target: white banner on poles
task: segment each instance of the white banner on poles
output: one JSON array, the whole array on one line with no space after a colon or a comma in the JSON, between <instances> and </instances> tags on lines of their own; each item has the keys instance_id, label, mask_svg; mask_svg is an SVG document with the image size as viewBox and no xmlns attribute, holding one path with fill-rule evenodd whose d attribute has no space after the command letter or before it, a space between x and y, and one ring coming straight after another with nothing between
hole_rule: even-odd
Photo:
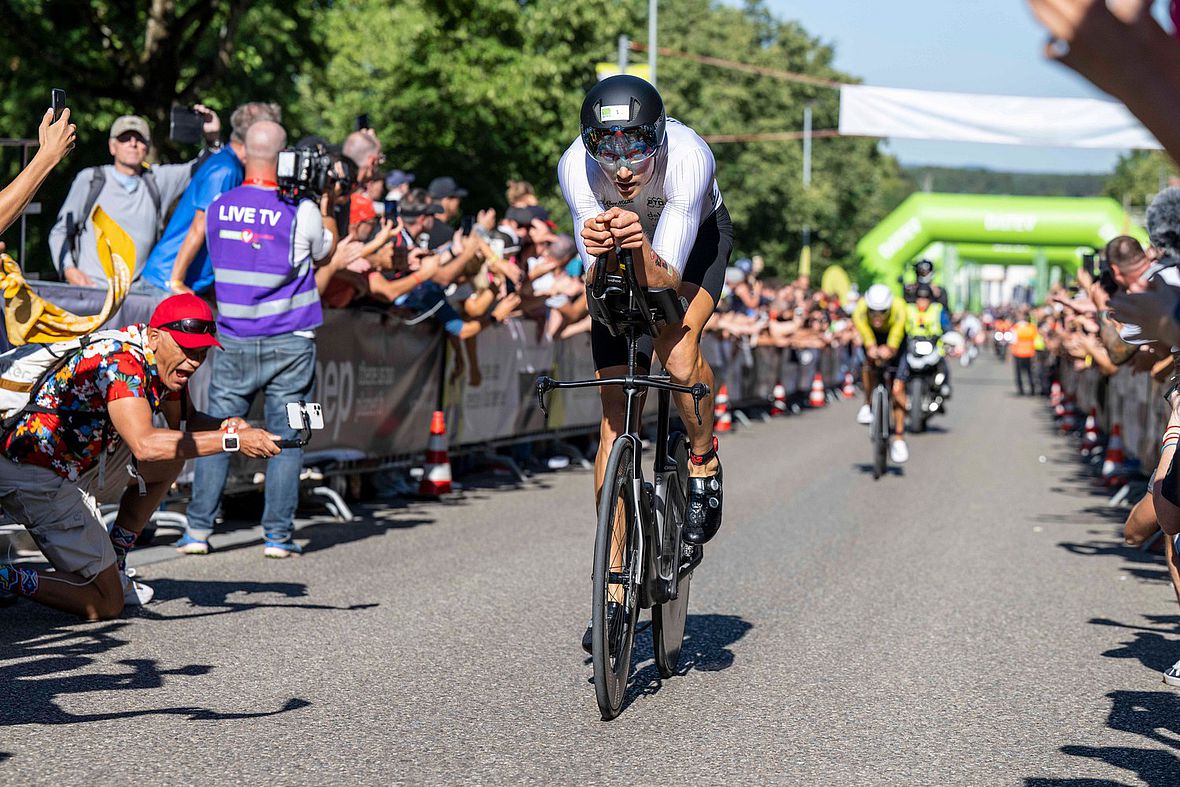
<instances>
[{"instance_id":1,"label":"white banner on poles","mask_svg":"<svg viewBox=\"0 0 1180 787\"><path fill-rule=\"evenodd\" d=\"M966 94L844 84L841 88L839 131L842 135L1087 148L1132 149L1160 149L1161 145L1124 106L1116 102L1081 98L1046 98Z\"/></svg>"}]
</instances>

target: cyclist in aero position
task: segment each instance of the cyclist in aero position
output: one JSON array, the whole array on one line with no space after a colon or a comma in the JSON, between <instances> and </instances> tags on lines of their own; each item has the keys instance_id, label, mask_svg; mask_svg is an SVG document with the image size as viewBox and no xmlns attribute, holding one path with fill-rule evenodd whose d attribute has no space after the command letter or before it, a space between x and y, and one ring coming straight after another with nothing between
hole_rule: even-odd
<instances>
[{"instance_id":1,"label":"cyclist in aero position","mask_svg":"<svg viewBox=\"0 0 1180 787\"><path fill-rule=\"evenodd\" d=\"M867 361L863 368L863 382L866 400L857 416L858 423L865 425L871 424L871 408L869 402L879 374L888 369L894 372L892 410L895 427L895 436L890 447L891 461L903 464L908 458L908 450L904 441L904 382L899 368L904 361L903 348L905 344L907 317L905 301L895 297L891 289L886 284L873 284L855 307L852 319L863 341Z\"/></svg>"},{"instance_id":2,"label":"cyclist in aero position","mask_svg":"<svg viewBox=\"0 0 1180 787\"><path fill-rule=\"evenodd\" d=\"M587 93L581 111L581 136L564 152L558 168L562 193L572 215L579 250L587 265L586 280L593 281L595 260L607 253L607 265L616 266L615 248L630 249L641 287L675 289L688 301L687 314L680 324L665 325L659 337L642 339L638 366L650 371L653 349L675 384L714 386L712 370L700 351L700 336L718 301L733 242L732 225L714 177L714 158L708 146L692 129L665 115L663 100L653 85L635 76L619 75L601 81ZM689 485L683 539L701 545L713 537L720 526L722 510L722 472L713 435L712 396L701 401L699 425L690 395L676 395L675 400L690 439ZM596 498L602 485L611 446L624 427L625 395L620 387L600 388L603 414L595 477ZM625 376L627 367L627 341L622 337L612 337L606 327L595 322L590 333L597 377Z\"/></svg>"}]
</instances>

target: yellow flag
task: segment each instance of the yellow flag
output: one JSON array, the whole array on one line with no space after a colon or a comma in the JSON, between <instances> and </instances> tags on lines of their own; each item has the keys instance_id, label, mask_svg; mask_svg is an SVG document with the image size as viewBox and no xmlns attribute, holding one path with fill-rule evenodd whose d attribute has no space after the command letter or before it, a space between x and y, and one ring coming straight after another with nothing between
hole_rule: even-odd
<instances>
[{"instance_id":1,"label":"yellow flag","mask_svg":"<svg viewBox=\"0 0 1180 787\"><path fill-rule=\"evenodd\" d=\"M107 295L102 309L97 315L78 316L44 299L29 287L17 262L6 254L0 254L0 284L5 300L4 312L6 332L10 344L18 346L30 343L51 343L85 335L101 328L112 315L118 311L126 297L133 277L136 261L135 244L129 235L97 205L92 215L99 259L107 279Z\"/></svg>"}]
</instances>

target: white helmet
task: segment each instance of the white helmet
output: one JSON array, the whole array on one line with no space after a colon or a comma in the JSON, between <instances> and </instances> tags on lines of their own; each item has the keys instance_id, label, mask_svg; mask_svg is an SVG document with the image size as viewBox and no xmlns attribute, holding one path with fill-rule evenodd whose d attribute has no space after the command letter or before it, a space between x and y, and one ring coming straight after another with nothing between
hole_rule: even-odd
<instances>
[{"instance_id":1,"label":"white helmet","mask_svg":"<svg viewBox=\"0 0 1180 787\"><path fill-rule=\"evenodd\" d=\"M892 305L894 296L892 291L887 285L878 283L871 286L867 291L865 295L865 300L867 308L872 311L882 312L890 309Z\"/></svg>"}]
</instances>

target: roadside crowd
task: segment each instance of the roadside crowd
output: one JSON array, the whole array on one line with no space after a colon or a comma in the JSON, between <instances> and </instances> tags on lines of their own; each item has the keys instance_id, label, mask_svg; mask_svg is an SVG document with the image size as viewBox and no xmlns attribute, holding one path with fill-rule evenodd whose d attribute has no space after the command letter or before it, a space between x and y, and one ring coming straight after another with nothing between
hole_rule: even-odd
<instances>
[{"instance_id":1,"label":"roadside crowd","mask_svg":"<svg viewBox=\"0 0 1180 787\"><path fill-rule=\"evenodd\" d=\"M104 246L102 214L132 240L135 259L132 280L123 287L158 304L146 324L110 326L49 353L19 347L0 359L0 373L38 380L15 402L0 402L0 510L26 528L54 571L0 562L0 604L22 595L87 618L111 618L126 604L146 604L153 592L126 571L126 554L168 494L186 460L195 460L187 529L177 548L187 554L207 554L234 453L268 460L262 525L265 556L282 559L301 553L293 532L302 466L302 431L294 426L286 405L312 399L316 365L315 333L326 309L382 310L412 321L433 320L453 346L451 377L479 387L478 335L511 316L534 325L538 335L555 341L590 329L581 262L572 237L560 233L528 182L508 181L502 210L468 207L468 193L456 179L442 173L420 186L417 173L386 167L381 141L371 129L358 129L337 145L315 136L289 143L278 105L253 102L235 108L224 140L219 114L199 103L190 110L202 119L203 151L189 163L149 165L152 129L142 116L120 116L109 129L110 163L78 171L49 235L49 255L61 278L70 284L119 291ZM722 303L709 329L746 348L765 345L801 353L837 346L848 369L855 361L856 333L839 298L811 289L805 279L784 283L762 280L763 261L754 257L729 268ZM0 194L0 231L10 225L73 145L75 128L67 108L58 119L47 112L39 130L41 146L31 165ZM208 357L211 370L206 412L198 412L187 397L187 382ZM256 396L265 398L265 424L250 425L243 418ZM100 519L100 504L118 504L117 518L107 530ZM78 528L61 528L62 512L69 512ZM301 156L294 167L279 164L284 156Z\"/></svg>"},{"instance_id":2,"label":"roadside crowd","mask_svg":"<svg viewBox=\"0 0 1180 787\"><path fill-rule=\"evenodd\" d=\"M1117 3L1098 0L1028 0L1031 8L1050 36L1045 55L1073 69L1125 105L1160 142L1173 161L1180 161L1180 108L1175 99L1180 93L1180 14L1172 3L1173 30L1167 30L1153 14L1153 4L1147 0L1123 0ZM1180 257L1180 216L1177 193L1170 189L1158 196L1149 210L1147 223L1152 249L1140 255L1130 243L1106 248L1109 274L1117 285L1111 298L1082 282L1095 316L1075 310L1061 341L1073 343L1073 363L1083 340L1091 363L1101 363L1104 372L1129 362L1158 376L1169 374L1169 351L1180 347L1180 283L1174 264ZM1150 492L1134 509L1126 524L1127 542L1138 543L1160 528L1168 537L1168 562L1174 583L1178 584L1176 536L1180 535L1180 474L1173 461L1180 434L1180 399L1174 383L1167 388L1171 415L1161 439L1160 457L1152 476ZM1110 308L1109 316L1121 323L1120 336L1128 346L1113 343L1113 330L1100 323L1104 306ZM1165 682L1180 686L1180 661L1164 672ZM1096 327L1101 349L1090 339L1075 338L1080 332L1093 337Z\"/></svg>"}]
</instances>

